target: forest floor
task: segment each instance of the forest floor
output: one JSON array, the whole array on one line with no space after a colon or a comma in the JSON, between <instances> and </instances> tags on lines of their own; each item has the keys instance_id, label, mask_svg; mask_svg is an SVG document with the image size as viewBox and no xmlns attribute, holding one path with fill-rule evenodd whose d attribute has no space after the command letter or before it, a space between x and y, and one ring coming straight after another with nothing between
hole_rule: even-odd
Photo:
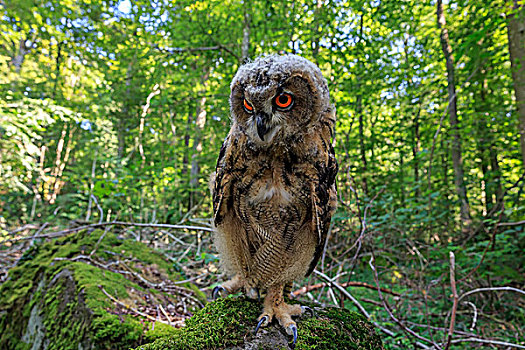
<instances>
[{"instance_id":1,"label":"forest floor","mask_svg":"<svg viewBox=\"0 0 525 350\"><path fill-rule=\"evenodd\" d=\"M397 283L385 271L381 258L384 254L378 250L374 253L364 255L354 272L345 270L338 257L339 253L337 247L344 243L333 240L314 276L303 282L295 284L292 293L295 298L326 306L331 305L342 306L358 311L378 327L378 331L384 339L386 349L401 349L411 346L424 349L471 348L524 349L525 306L524 297L525 293L519 284L512 281L505 286L494 287L477 285L469 280L470 291L461 293L458 286L463 281L455 276L455 269L450 269L451 276L443 276L431 282L438 286L447 277L452 281L450 288L442 294L429 291L427 298L422 299L414 292L418 287L407 288L411 281L403 281L398 277L407 273L407 267L398 264ZM74 221L66 228L46 223L39 225L26 225L7 233L2 237L0 252L0 286L9 279L10 270L18 265L36 245L93 230L116 233L120 236L130 240L143 242L166 259L176 273L180 274L181 283L192 283L210 300L212 288L227 277L220 272L218 257L213 246L211 221L203 219L174 225L162 224L141 224L124 222L94 223ZM184 326L186 321L194 313L172 302L164 312L159 312L159 306L154 303L139 308L127 307L124 303L117 308L121 315L131 314L179 327ZM150 268L141 268L133 271L133 279L142 284L159 286L161 282L150 282L161 275ZM96 261L92 254L104 244L104 233L91 252L85 252L80 258L93 265L102 265L101 261ZM122 265L107 266L108 271L117 272L122 270ZM353 273L355 279L344 281L339 277ZM451 266L456 266L454 253L449 254ZM119 306L119 301L110 295L106 296ZM481 298L469 301L470 294ZM511 310L507 313L498 315L500 310ZM359 269L368 262L367 270ZM338 266L333 278L334 266ZM419 254L414 247L414 254Z\"/></svg>"}]
</instances>

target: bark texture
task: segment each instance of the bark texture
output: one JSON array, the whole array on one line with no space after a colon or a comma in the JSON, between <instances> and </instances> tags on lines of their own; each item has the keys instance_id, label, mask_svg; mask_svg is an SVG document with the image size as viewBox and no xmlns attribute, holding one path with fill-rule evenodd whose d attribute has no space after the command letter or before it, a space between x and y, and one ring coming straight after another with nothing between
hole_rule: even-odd
<instances>
[{"instance_id":1,"label":"bark texture","mask_svg":"<svg viewBox=\"0 0 525 350\"><path fill-rule=\"evenodd\" d=\"M522 157L523 167L525 171L525 8L524 1L513 0L511 13L508 17L508 31L509 49L516 102L518 114L519 124L520 144Z\"/></svg>"},{"instance_id":2,"label":"bark texture","mask_svg":"<svg viewBox=\"0 0 525 350\"><path fill-rule=\"evenodd\" d=\"M457 110L454 61L447 28L446 27L446 20L443 8L442 0L437 0L437 21L440 32L440 38L442 49L446 62L448 95L449 99L448 108L449 119L452 139L451 146L451 154L453 163L455 179L455 189L460 201L460 215L464 231L469 229L471 222L470 209L468 200L466 187L464 181L464 175L461 146L461 138L459 132L459 123Z\"/></svg>"}]
</instances>

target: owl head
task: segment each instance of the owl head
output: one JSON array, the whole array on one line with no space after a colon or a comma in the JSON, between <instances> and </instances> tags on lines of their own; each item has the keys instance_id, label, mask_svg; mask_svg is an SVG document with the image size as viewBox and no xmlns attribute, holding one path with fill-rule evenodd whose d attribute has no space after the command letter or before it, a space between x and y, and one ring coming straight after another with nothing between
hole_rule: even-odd
<instances>
[{"instance_id":1,"label":"owl head","mask_svg":"<svg viewBox=\"0 0 525 350\"><path fill-rule=\"evenodd\" d=\"M318 123L323 113L331 110L327 83L318 67L308 60L296 55L273 55L259 58L240 67L231 84L230 104L233 126L247 135L249 139L257 144L262 145L286 140L291 136L314 132L310 126Z\"/></svg>"}]
</instances>

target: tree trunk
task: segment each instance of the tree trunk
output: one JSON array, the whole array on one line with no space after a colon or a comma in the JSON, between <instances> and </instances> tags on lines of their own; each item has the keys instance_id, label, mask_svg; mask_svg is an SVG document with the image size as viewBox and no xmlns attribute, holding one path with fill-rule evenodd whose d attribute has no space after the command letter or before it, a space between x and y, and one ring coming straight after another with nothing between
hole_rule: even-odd
<instances>
[{"instance_id":1,"label":"tree trunk","mask_svg":"<svg viewBox=\"0 0 525 350\"><path fill-rule=\"evenodd\" d=\"M311 44L312 48L312 55L316 63L319 65L318 57L319 51L319 46L321 35L321 24L320 26L321 19L321 15L320 13L323 7L323 0L316 0L314 12L313 29L312 28L313 35L313 39Z\"/></svg>"},{"instance_id":2,"label":"tree trunk","mask_svg":"<svg viewBox=\"0 0 525 350\"><path fill-rule=\"evenodd\" d=\"M418 199L421 198L421 190L419 182L419 160L418 155L420 151L421 141L420 136L420 132L419 128L420 128L419 122L421 107L421 103L415 116L412 124L413 130L412 150L413 158L414 183L416 187L415 196L416 200L420 200Z\"/></svg>"},{"instance_id":3,"label":"tree trunk","mask_svg":"<svg viewBox=\"0 0 525 350\"><path fill-rule=\"evenodd\" d=\"M358 123L360 151L362 166L361 170L363 191L367 197L368 195L368 187L366 174L367 170L367 165L366 152L364 138L364 130L363 109L362 104L363 94L361 90L361 79L360 75L363 70L363 65L361 59L358 59L358 63L359 71L358 75L356 79L357 80L356 89L358 93L356 100L356 113L358 117ZM361 14L360 23L358 47L364 57L362 42L363 25L364 21L363 18L363 14Z\"/></svg>"},{"instance_id":4,"label":"tree trunk","mask_svg":"<svg viewBox=\"0 0 525 350\"><path fill-rule=\"evenodd\" d=\"M188 112L188 116L186 122L186 127L184 135L184 152L182 162L182 166L181 173L183 176L187 174L188 170L189 157L189 153L190 135L192 131L191 125L193 122L193 114Z\"/></svg>"},{"instance_id":5,"label":"tree trunk","mask_svg":"<svg viewBox=\"0 0 525 350\"><path fill-rule=\"evenodd\" d=\"M362 97L361 93L357 96L356 107L356 113L358 114L359 130L359 137L360 151L362 166L361 171L362 179L362 183L364 192L368 197L368 188L366 175L367 169L367 162L365 145L364 138L364 125L362 107Z\"/></svg>"},{"instance_id":6,"label":"tree trunk","mask_svg":"<svg viewBox=\"0 0 525 350\"><path fill-rule=\"evenodd\" d=\"M248 5L249 1L245 1L244 4L244 14L243 33L243 37L241 51L241 64L246 63L249 58L250 36L250 28L251 16L249 12Z\"/></svg>"},{"instance_id":7,"label":"tree trunk","mask_svg":"<svg viewBox=\"0 0 525 350\"><path fill-rule=\"evenodd\" d=\"M471 222L470 210L464 178L461 149L461 139L459 133L459 123L457 113L456 92L454 78L454 61L450 44L449 39L445 16L443 10L442 0L437 0L437 19L438 27L441 31L440 38L442 49L446 61L447 79L449 101L448 110L451 129L452 140L451 147L451 154L453 162L455 181L455 189L460 201L460 214L463 230L469 231Z\"/></svg>"},{"instance_id":8,"label":"tree trunk","mask_svg":"<svg viewBox=\"0 0 525 350\"><path fill-rule=\"evenodd\" d=\"M130 102L128 99L131 94L131 85L133 76L133 72L134 64L136 57L136 53L134 58L129 62L126 73L126 94L124 99L120 117L117 124L118 152L118 158L123 159L126 146L126 122L131 119L130 112Z\"/></svg>"},{"instance_id":9,"label":"tree trunk","mask_svg":"<svg viewBox=\"0 0 525 350\"><path fill-rule=\"evenodd\" d=\"M491 173L489 169L490 160L488 154L488 149L492 143L490 139L491 139L490 131L487 126L486 118L488 117L487 108L486 110L485 89L486 81L482 76L478 82L480 89L479 100L474 98L474 110L476 113L475 123L477 135L475 136L480 162L480 166L483 176L481 187L482 196L481 197L484 206L483 215L486 216L494 205L491 182Z\"/></svg>"},{"instance_id":10,"label":"tree trunk","mask_svg":"<svg viewBox=\"0 0 525 350\"><path fill-rule=\"evenodd\" d=\"M57 46L57 55L55 60L56 64L55 71L55 77L52 95L52 99L56 99L56 96L58 84L60 77L60 66L62 55L62 46L65 42L59 42Z\"/></svg>"},{"instance_id":11,"label":"tree trunk","mask_svg":"<svg viewBox=\"0 0 525 350\"><path fill-rule=\"evenodd\" d=\"M480 165L483 175L485 198L485 211L484 215L492 215L503 208L503 203L498 203L503 195L503 190L501 184L501 173L497 157L496 142L494 139L492 131L487 123L490 116L486 111L491 109L487 104L486 98L487 82L484 78L479 81L480 91L480 98L479 102L475 102L475 110L479 116L476 123L478 133L476 137L479 154L481 161ZM498 208L493 207L498 204Z\"/></svg>"},{"instance_id":12,"label":"tree trunk","mask_svg":"<svg viewBox=\"0 0 525 350\"><path fill-rule=\"evenodd\" d=\"M146 104L142 107L142 111L140 119L139 128L139 133L137 137L136 142L139 152L141 159L141 169L145 168L144 167L146 162L146 158L144 148L144 137L145 119L149 111L151 105L151 101L154 96L160 94L160 87L157 83L153 88L151 93L148 96L146 100Z\"/></svg>"},{"instance_id":13,"label":"tree trunk","mask_svg":"<svg viewBox=\"0 0 525 350\"><path fill-rule=\"evenodd\" d=\"M412 121L412 148L413 162L414 184L415 188L414 197L417 202L421 197L421 189L419 183L419 162L418 155L420 151L421 147L420 130L420 116L422 103L421 101L421 97L418 98L419 102L418 107L413 120ZM404 44L404 49L406 68L406 79L408 87L411 91L417 91L417 88L413 90L414 89L412 81L412 68L410 60L410 56L408 50L408 39L405 39ZM416 97L414 94L410 94L406 97L411 101ZM409 105L412 103L410 101Z\"/></svg>"},{"instance_id":14,"label":"tree trunk","mask_svg":"<svg viewBox=\"0 0 525 350\"><path fill-rule=\"evenodd\" d=\"M513 0L513 8L512 13L508 17L508 33L509 49L516 102L519 121L519 126L520 142L523 166L525 171L525 6L523 1Z\"/></svg>"},{"instance_id":15,"label":"tree trunk","mask_svg":"<svg viewBox=\"0 0 525 350\"><path fill-rule=\"evenodd\" d=\"M44 168L45 154L47 147L43 144L40 149L40 158L38 170L38 174L35 185L33 187L34 196L30 216L30 222L35 218L36 212L37 203L43 199L40 192L40 186L44 180L45 175Z\"/></svg>"},{"instance_id":16,"label":"tree trunk","mask_svg":"<svg viewBox=\"0 0 525 350\"><path fill-rule=\"evenodd\" d=\"M202 135L206 122L207 117L206 104L207 98L204 96L199 99L196 110L196 116L192 160L190 175L190 188L191 188L190 205L189 210L195 205L194 200L194 194L198 186L199 175L200 171L200 166L198 158L202 151ZM207 68L202 77L203 86L206 88L208 79L209 79L210 69ZM206 91L202 91L203 95Z\"/></svg>"},{"instance_id":17,"label":"tree trunk","mask_svg":"<svg viewBox=\"0 0 525 350\"><path fill-rule=\"evenodd\" d=\"M22 65L26 55L29 51L29 48L28 48L25 43L29 39L21 37L19 42L18 49L16 52L15 56L13 57L11 61L11 65L15 68L16 73L20 73Z\"/></svg>"}]
</instances>

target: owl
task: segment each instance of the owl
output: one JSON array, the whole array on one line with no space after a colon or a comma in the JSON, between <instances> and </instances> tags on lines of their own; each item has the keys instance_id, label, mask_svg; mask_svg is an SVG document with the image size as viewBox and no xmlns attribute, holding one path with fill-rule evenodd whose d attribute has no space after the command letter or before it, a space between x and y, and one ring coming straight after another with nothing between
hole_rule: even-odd
<instances>
[{"instance_id":1,"label":"owl","mask_svg":"<svg viewBox=\"0 0 525 350\"><path fill-rule=\"evenodd\" d=\"M231 84L230 107L232 125L220 151L215 172L211 180L215 230L215 244L219 253L222 267L232 278L214 289L213 296L243 290L248 297L254 298L265 292L263 308L255 332L275 319L293 338L293 347L297 339L297 327L292 317L311 310L307 307L286 303L283 296L285 288L291 288L291 283L312 273L323 251L331 218L336 206L336 175L338 168L331 140L333 135L336 118L334 106L330 102L328 86L319 68L307 59L294 55L273 55L257 59L240 67Z\"/></svg>"}]
</instances>

